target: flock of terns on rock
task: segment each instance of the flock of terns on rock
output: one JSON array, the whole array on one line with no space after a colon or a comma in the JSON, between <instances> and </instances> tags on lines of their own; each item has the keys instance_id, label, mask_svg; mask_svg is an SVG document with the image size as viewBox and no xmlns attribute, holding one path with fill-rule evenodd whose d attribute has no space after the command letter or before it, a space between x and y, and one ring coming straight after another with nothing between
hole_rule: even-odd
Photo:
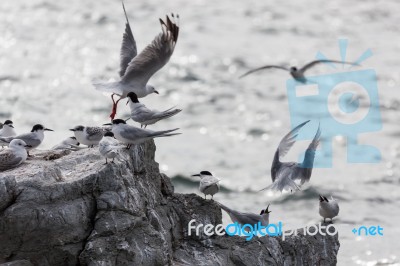
<instances>
[{"instance_id":1,"label":"flock of terns on rock","mask_svg":"<svg viewBox=\"0 0 400 266\"><path fill-rule=\"evenodd\" d=\"M147 84L150 78L168 62L175 48L179 33L179 16L172 14L164 20L160 19L162 31L141 53L137 55L137 48L123 2L122 4L126 19L126 23L120 53L120 80L116 82L99 82L93 83L96 89L110 95L113 103L112 111L110 115L111 123L105 124L101 127L92 127L79 125L70 129L75 135L66 139L51 149L56 150L81 150L80 143L91 147L98 146L100 154L105 158L107 165L109 158L113 162L119 155L124 143L128 149L133 145L140 144L148 140L158 137L165 137L180 134L175 132L178 128L169 130L155 131L145 128L149 125L178 114L181 110L172 108L164 111L149 110L144 104L140 103L138 99L153 93L158 94L157 90L152 86ZM279 191L290 190L291 192L300 190L301 185L310 180L316 149L319 143L321 131L319 126L314 138L306 151L304 161L301 163L280 161L294 144L299 130L310 121L306 121L293 129L282 139L275 153L271 169L272 184L265 188ZM13 122L7 119L0 127L0 146L9 146L0 151L0 172L16 167L25 161L29 155L29 151L36 148L44 141L44 131L54 131L39 124L33 126L31 132L18 135L15 131ZM238 212L218 203L221 208L227 212L233 221L242 224L256 224L260 221L263 226L269 225L269 206L262 210L260 214ZM263 69L277 68L289 71L293 78L301 82L306 80L304 72L315 65L323 62L338 63L347 63L342 61L324 60L316 60L299 69L295 67L288 68L281 66L268 65L250 71L241 76L242 77ZM203 171L193 176L200 176L200 190L205 196L215 194L220 190L219 183L220 179L214 176L208 171ZM319 214L325 219L337 216L340 209L336 200L320 196ZM127 120L115 118L119 101L127 97L131 113ZM126 124L130 119L140 124L141 128ZM115 96L120 98L115 100Z\"/></svg>"}]
</instances>

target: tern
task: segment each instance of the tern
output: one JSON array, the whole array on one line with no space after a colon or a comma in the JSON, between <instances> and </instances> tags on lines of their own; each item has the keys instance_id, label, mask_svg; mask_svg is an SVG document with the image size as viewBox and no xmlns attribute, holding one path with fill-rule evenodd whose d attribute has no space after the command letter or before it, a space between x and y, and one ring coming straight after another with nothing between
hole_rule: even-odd
<instances>
[{"instance_id":1,"label":"tern","mask_svg":"<svg viewBox=\"0 0 400 266\"><path fill-rule=\"evenodd\" d=\"M0 171L4 171L16 167L25 161L26 161L28 155L26 149L31 147L22 140L20 139L13 139L9 144L8 148L1 151L0 154Z\"/></svg>"},{"instance_id":2,"label":"tern","mask_svg":"<svg viewBox=\"0 0 400 266\"><path fill-rule=\"evenodd\" d=\"M220 179L214 176L208 171L201 171L200 174L191 175L200 177L200 183L199 188L200 192L204 193L205 200L207 195L211 195L213 200L213 195L219 192L220 188L219 182L221 181Z\"/></svg>"},{"instance_id":3,"label":"tern","mask_svg":"<svg viewBox=\"0 0 400 266\"><path fill-rule=\"evenodd\" d=\"M339 211L339 206L336 200L331 196L331 198L329 201L326 197L319 195L319 212L320 216L324 218L324 224L326 219L327 218L331 219L331 223L332 221L332 219L338 215Z\"/></svg>"}]
</instances>

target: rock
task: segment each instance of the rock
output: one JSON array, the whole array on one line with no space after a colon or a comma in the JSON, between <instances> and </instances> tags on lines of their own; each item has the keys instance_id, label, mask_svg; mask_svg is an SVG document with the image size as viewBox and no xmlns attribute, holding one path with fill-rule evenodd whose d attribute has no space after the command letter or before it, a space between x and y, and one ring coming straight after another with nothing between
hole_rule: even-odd
<instances>
[{"instance_id":1,"label":"rock","mask_svg":"<svg viewBox=\"0 0 400 266\"><path fill-rule=\"evenodd\" d=\"M119 161L114 164L103 165L105 161L99 154L96 148L64 153L37 153L35 158L29 160L18 168L0 173L0 261L1 265L335 265L339 244L337 236L292 236L284 241L279 237L254 238L247 242L244 237L193 235L188 235L188 222L194 218L198 223L220 225L222 217L220 209L213 201L205 200L194 194L176 194L168 176L159 173L158 165L154 160L156 148L152 140L142 145L140 149L133 148L129 151L124 151ZM134 155L135 150L140 155L137 159Z\"/></svg>"}]
</instances>

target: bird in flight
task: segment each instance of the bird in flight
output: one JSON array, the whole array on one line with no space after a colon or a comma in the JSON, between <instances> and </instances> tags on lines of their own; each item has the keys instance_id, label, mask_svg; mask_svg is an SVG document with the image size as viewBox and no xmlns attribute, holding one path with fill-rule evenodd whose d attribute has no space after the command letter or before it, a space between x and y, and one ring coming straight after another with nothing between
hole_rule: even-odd
<instances>
[{"instance_id":1,"label":"bird in flight","mask_svg":"<svg viewBox=\"0 0 400 266\"><path fill-rule=\"evenodd\" d=\"M111 93L111 98L113 102L113 106L110 118L113 120L116 114L118 102L122 99L127 97L129 92L134 92L140 98L144 97L152 93L159 93L152 85L147 84L150 78L168 62L174 51L177 42L179 31L179 15L171 14L171 18L167 15L165 20L160 19L162 31L140 54L137 54L136 42L133 35L126 12L124 4L122 3L126 19L125 31L123 37L120 53L120 70L119 72L120 80L116 82L102 82L93 84L97 90L107 93ZM116 102L114 98L115 94L120 97Z\"/></svg>"},{"instance_id":2,"label":"bird in flight","mask_svg":"<svg viewBox=\"0 0 400 266\"><path fill-rule=\"evenodd\" d=\"M289 68L285 67L286 66L272 65L268 65L253 69L245 73L238 78L242 78L250 74L266 69L274 69L272 68L288 71L295 80L301 82L306 82L305 72L316 65L322 63L333 63L344 64L357 65L359 64L348 62L341 61L324 59L322 60L316 60L309 63L300 68L293 66Z\"/></svg>"}]
</instances>

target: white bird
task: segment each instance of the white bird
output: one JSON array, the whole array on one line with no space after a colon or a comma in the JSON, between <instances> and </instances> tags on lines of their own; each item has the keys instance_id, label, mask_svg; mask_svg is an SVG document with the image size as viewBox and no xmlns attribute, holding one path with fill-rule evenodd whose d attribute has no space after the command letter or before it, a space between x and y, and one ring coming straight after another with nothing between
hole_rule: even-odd
<instances>
[{"instance_id":1,"label":"white bird","mask_svg":"<svg viewBox=\"0 0 400 266\"><path fill-rule=\"evenodd\" d=\"M103 128L99 127L86 127L81 125L77 125L79 126L75 126L72 130L71 128L70 131L73 131L75 136L79 143L83 144L88 146L90 148L95 146L93 145L98 145L103 136L104 130Z\"/></svg>"},{"instance_id":2,"label":"white bird","mask_svg":"<svg viewBox=\"0 0 400 266\"><path fill-rule=\"evenodd\" d=\"M204 194L205 200L207 195L211 195L213 200L213 195L219 192L220 188L219 182L221 181L220 179L214 176L208 171L201 171L200 174L191 175L200 177L200 179L199 190Z\"/></svg>"},{"instance_id":3,"label":"white bird","mask_svg":"<svg viewBox=\"0 0 400 266\"><path fill-rule=\"evenodd\" d=\"M53 131L53 130L46 128L42 125L41 124L38 124L34 125L31 131L31 132L23 134L18 135L13 137L6 137L4 138L0 137L0 141L8 142L9 143L14 139L19 139L24 141L28 146L28 157L29 155L29 150L35 149L36 148L43 142L44 138L44 131Z\"/></svg>"},{"instance_id":4,"label":"white bird","mask_svg":"<svg viewBox=\"0 0 400 266\"><path fill-rule=\"evenodd\" d=\"M218 202L217 203L230 217L233 223L237 222L238 224L243 225L247 224L254 225L259 223L257 222L260 222L262 226L268 226L269 222L269 214L272 212L268 210L270 205L268 205L266 209L262 209L259 215L258 214L250 213L246 213L233 210L222 204Z\"/></svg>"},{"instance_id":5,"label":"white bird","mask_svg":"<svg viewBox=\"0 0 400 266\"><path fill-rule=\"evenodd\" d=\"M316 149L317 149L320 139L321 132L320 125L312 141L308 147L305 153L304 159L302 163L292 162L281 162L280 158L284 157L293 145L300 129L311 120L304 122L296 127L285 136L281 141L275 153L271 169L272 184L261 190L269 189L281 191L288 189L291 191L295 190L300 190L300 187L294 181L300 181L300 186L309 181L311 177Z\"/></svg>"},{"instance_id":6,"label":"white bird","mask_svg":"<svg viewBox=\"0 0 400 266\"><path fill-rule=\"evenodd\" d=\"M125 120L119 119L114 119L112 123L104 124L105 125L112 125L112 131L116 139L122 143L127 144L127 148L130 148L134 144L140 144L148 140L158 137L165 137L177 135L182 133L170 133L177 130L180 128L176 128L171 130L159 131L155 131L147 129L143 129L128 125L127 125Z\"/></svg>"},{"instance_id":7,"label":"white bird","mask_svg":"<svg viewBox=\"0 0 400 266\"><path fill-rule=\"evenodd\" d=\"M151 110L147 108L144 104L139 102L137 96L134 92L130 92L127 96L128 96L130 100L128 100L129 105L131 112L130 118L134 121L140 123L142 127L146 128L148 124L149 126L163 119L169 118L169 117L173 116L182 111L181 109L175 109L171 108L164 111Z\"/></svg>"},{"instance_id":8,"label":"white bird","mask_svg":"<svg viewBox=\"0 0 400 266\"><path fill-rule=\"evenodd\" d=\"M106 158L106 164L108 163L108 159L112 159L112 163L114 163L114 159L119 155L119 151L121 150L121 147L118 142L114 137L114 134L111 132L106 132L103 137L99 144L99 151L102 156Z\"/></svg>"},{"instance_id":9,"label":"white bird","mask_svg":"<svg viewBox=\"0 0 400 266\"><path fill-rule=\"evenodd\" d=\"M80 143L79 142L76 138L77 137L69 137L67 138L58 144L53 147L52 150L70 150L74 151L79 150L80 146L79 148Z\"/></svg>"},{"instance_id":10,"label":"white bird","mask_svg":"<svg viewBox=\"0 0 400 266\"><path fill-rule=\"evenodd\" d=\"M139 98L144 97L152 93L158 93L153 86L147 84L150 78L168 62L175 48L179 32L179 28L178 24L179 16L175 16L171 13L171 19L167 16L165 21L160 20L162 31L138 56L136 44L125 10L124 4L122 3L126 19L125 31L122 42L120 53L120 81L105 83L93 83L96 89L107 93L111 93L113 104L112 112L110 116L113 120L117 110L117 105L120 100L126 97L129 92L135 92ZM117 95L121 98L115 101L113 95Z\"/></svg>"},{"instance_id":11,"label":"white bird","mask_svg":"<svg viewBox=\"0 0 400 266\"><path fill-rule=\"evenodd\" d=\"M0 137L13 137L17 135L14 128L13 123L11 120L6 120L2 125L1 129L0 130ZM1 141L0 142L0 146L5 147L3 146L8 146L9 143Z\"/></svg>"},{"instance_id":12,"label":"white bird","mask_svg":"<svg viewBox=\"0 0 400 266\"><path fill-rule=\"evenodd\" d=\"M316 65L322 63L337 63L342 64L359 65L356 63L346 62L342 61L332 60L322 59L324 60L316 60L309 63L305 65L299 69L297 67L293 66L289 68L285 67L286 66L272 65L268 65L253 69L240 76L239 78L242 78L248 75L261 70L274 68L277 69L281 69L289 72L294 79L300 82L306 82L306 78L304 74L307 70Z\"/></svg>"},{"instance_id":13,"label":"white bird","mask_svg":"<svg viewBox=\"0 0 400 266\"><path fill-rule=\"evenodd\" d=\"M8 148L1 151L0 152L0 171L4 171L16 167L25 161L26 161L28 155L26 149L31 147L22 140L18 139L13 139L9 144Z\"/></svg>"},{"instance_id":14,"label":"white bird","mask_svg":"<svg viewBox=\"0 0 400 266\"><path fill-rule=\"evenodd\" d=\"M320 216L324 218L324 223L326 218L330 218L332 223L332 219L337 216L339 212L339 206L336 200L331 196L331 198L329 201L326 197L319 195L319 201L320 199L319 208L319 212Z\"/></svg>"}]
</instances>

